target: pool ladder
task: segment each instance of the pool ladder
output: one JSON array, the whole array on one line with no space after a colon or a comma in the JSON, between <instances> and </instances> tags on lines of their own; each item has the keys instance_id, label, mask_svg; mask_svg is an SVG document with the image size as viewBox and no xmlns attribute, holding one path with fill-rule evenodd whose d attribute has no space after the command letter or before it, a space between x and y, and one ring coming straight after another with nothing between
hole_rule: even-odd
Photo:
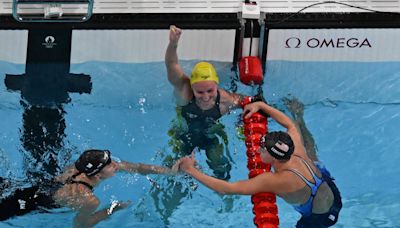
<instances>
[{"instance_id":1,"label":"pool ladder","mask_svg":"<svg viewBox=\"0 0 400 228\"><path fill-rule=\"evenodd\" d=\"M13 0L13 16L17 21L22 22L83 22L89 20L93 13L94 0Z\"/></svg>"}]
</instances>

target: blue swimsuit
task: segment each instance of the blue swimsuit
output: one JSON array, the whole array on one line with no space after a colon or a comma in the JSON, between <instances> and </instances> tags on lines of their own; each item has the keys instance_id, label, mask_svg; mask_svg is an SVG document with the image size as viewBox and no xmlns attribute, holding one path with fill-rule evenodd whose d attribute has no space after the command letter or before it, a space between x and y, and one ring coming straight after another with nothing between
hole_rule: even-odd
<instances>
[{"instance_id":1,"label":"blue swimsuit","mask_svg":"<svg viewBox=\"0 0 400 228\"><path fill-rule=\"evenodd\" d=\"M287 169L291 171L301 178L311 189L311 193L310 197L307 202L303 204L298 206L294 206L295 210L301 213L302 216L296 225L296 228L320 228L329 227L333 225L338 221L339 213L342 207L341 196L339 191L330 174L328 170L319 163L315 164L317 168L321 173L322 177L318 177L313 171L308 163L301 157L298 156L307 167L309 171L312 175L314 182L309 181L298 171L294 169ZM333 203L331 207L327 213L321 214L312 214L313 202L314 198L320 186L325 182L326 182L330 188L333 193L334 197Z\"/></svg>"},{"instance_id":2,"label":"blue swimsuit","mask_svg":"<svg viewBox=\"0 0 400 228\"><path fill-rule=\"evenodd\" d=\"M299 157L302 161L307 167L312 176L315 183L313 183L307 180L300 172L295 169L289 169L287 170L291 171L301 178L310 188L311 190L311 195L307 202L301 205L295 206L294 205L295 210L299 212L304 216L308 216L312 214L313 201L320 186L324 181L323 179L318 177L313 171L310 166L303 158Z\"/></svg>"}]
</instances>

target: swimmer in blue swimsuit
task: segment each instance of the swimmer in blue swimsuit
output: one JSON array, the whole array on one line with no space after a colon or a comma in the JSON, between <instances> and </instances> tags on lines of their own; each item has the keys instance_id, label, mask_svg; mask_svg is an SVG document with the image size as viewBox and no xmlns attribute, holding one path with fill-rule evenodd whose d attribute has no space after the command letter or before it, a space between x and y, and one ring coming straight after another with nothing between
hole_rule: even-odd
<instances>
[{"instance_id":1,"label":"swimmer in blue swimsuit","mask_svg":"<svg viewBox=\"0 0 400 228\"><path fill-rule=\"evenodd\" d=\"M312 173L315 183L320 183L320 181L324 181L328 184L334 195L334 202L330 212L322 215L314 215L311 213L313 196L314 194L311 195L307 203L299 206L295 206L295 209L300 212L304 216L297 222L297 227L321 227L317 224L323 223L322 227L325 227L332 223L332 224L336 223L338 216L340 209L341 211L342 205L340 193L334 181L329 172L322 163L318 160L317 153L317 147L311 133L307 128L303 118L304 112L304 106L298 99L294 98L285 98L284 102L292 116L294 122L301 133L305 149L308 156L314 163L314 164L318 169L322 176L320 179L315 173ZM317 190L319 185L308 181L305 181L314 193Z\"/></svg>"},{"instance_id":2,"label":"swimmer in blue swimsuit","mask_svg":"<svg viewBox=\"0 0 400 228\"><path fill-rule=\"evenodd\" d=\"M131 173L150 174L175 174L178 168L177 166L170 168L156 166L137 163L132 163L123 161L118 163L112 160L110 151L106 150L93 150L86 150L78 159L73 166L68 167L65 172L58 176L50 183L44 183L39 186L33 186L25 188L18 188L10 194L6 192L12 187L13 183L6 179L0 178L0 191L5 197L0 199L0 221L4 221L16 216L34 212L46 212L50 209L64 207L68 207L77 211L74 221L74 227L91 227L103 220L108 218L112 213L128 206L130 202L115 202L110 207L98 210L100 203L99 199L93 194L93 189L103 180L113 176L116 171L123 171Z\"/></svg>"},{"instance_id":3,"label":"swimmer in blue swimsuit","mask_svg":"<svg viewBox=\"0 0 400 228\"><path fill-rule=\"evenodd\" d=\"M274 108L263 102L256 102L244 106L243 117L248 118L253 114L259 111L263 111L282 126L287 129L287 132L269 132L261 138L259 151L262 161L272 166L274 172L263 173L251 179L231 183L211 177L198 170L195 166L194 154L190 157L181 158L180 169L192 176L208 187L222 194L233 194L252 195L264 192L270 192L275 194L282 198L287 202L295 207L302 215L296 226L309 228L318 227L328 227L333 225L337 222L342 205L340 193L328 171L320 165L315 165L306 152L302 134L296 126L296 123L282 112Z\"/></svg>"},{"instance_id":4,"label":"swimmer in blue swimsuit","mask_svg":"<svg viewBox=\"0 0 400 228\"><path fill-rule=\"evenodd\" d=\"M308 200L304 203L300 205L294 205L295 210L302 214L301 218L297 223L296 227L301 228L324 227L328 227L334 225L337 221L342 205L340 193L338 189L333 181L334 180L327 169L319 163L315 163L315 166L321 174L321 176L319 176L314 172L309 164L302 158L298 156L307 167L308 170L312 176L312 181L310 181L302 174L294 168L287 169L294 173L305 182L310 189L311 190L311 194ZM334 197L334 201L328 212L321 214L313 214L313 205L314 199L320 186L325 182L326 182L332 192Z\"/></svg>"}]
</instances>

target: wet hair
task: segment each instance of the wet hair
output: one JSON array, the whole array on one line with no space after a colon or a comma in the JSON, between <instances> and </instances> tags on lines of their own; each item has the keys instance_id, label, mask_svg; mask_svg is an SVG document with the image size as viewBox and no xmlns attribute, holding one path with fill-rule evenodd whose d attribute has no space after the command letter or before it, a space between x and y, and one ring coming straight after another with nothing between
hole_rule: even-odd
<instances>
[{"instance_id":1,"label":"wet hair","mask_svg":"<svg viewBox=\"0 0 400 228\"><path fill-rule=\"evenodd\" d=\"M73 176L78 176L79 174L84 173L88 176L93 176L100 172L104 167L111 163L111 152L108 150L103 150L91 149L83 152L81 156L79 157L75 163L75 167L79 172Z\"/></svg>"},{"instance_id":2,"label":"wet hair","mask_svg":"<svg viewBox=\"0 0 400 228\"><path fill-rule=\"evenodd\" d=\"M260 141L260 147L267 150L271 156L278 160L282 161L286 161L289 160L294 150L294 144L290 136L290 135L285 132L279 131L275 132L271 132L263 136Z\"/></svg>"}]
</instances>

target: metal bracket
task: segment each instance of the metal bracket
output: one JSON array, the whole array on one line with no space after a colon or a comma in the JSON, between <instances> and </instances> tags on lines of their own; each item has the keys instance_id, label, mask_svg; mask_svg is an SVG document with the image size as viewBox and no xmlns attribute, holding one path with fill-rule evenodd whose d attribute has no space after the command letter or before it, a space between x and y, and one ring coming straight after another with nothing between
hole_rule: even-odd
<instances>
[{"instance_id":1,"label":"metal bracket","mask_svg":"<svg viewBox=\"0 0 400 228\"><path fill-rule=\"evenodd\" d=\"M13 0L13 15L14 19L20 22L83 22L89 20L93 13L94 0Z\"/></svg>"}]
</instances>

